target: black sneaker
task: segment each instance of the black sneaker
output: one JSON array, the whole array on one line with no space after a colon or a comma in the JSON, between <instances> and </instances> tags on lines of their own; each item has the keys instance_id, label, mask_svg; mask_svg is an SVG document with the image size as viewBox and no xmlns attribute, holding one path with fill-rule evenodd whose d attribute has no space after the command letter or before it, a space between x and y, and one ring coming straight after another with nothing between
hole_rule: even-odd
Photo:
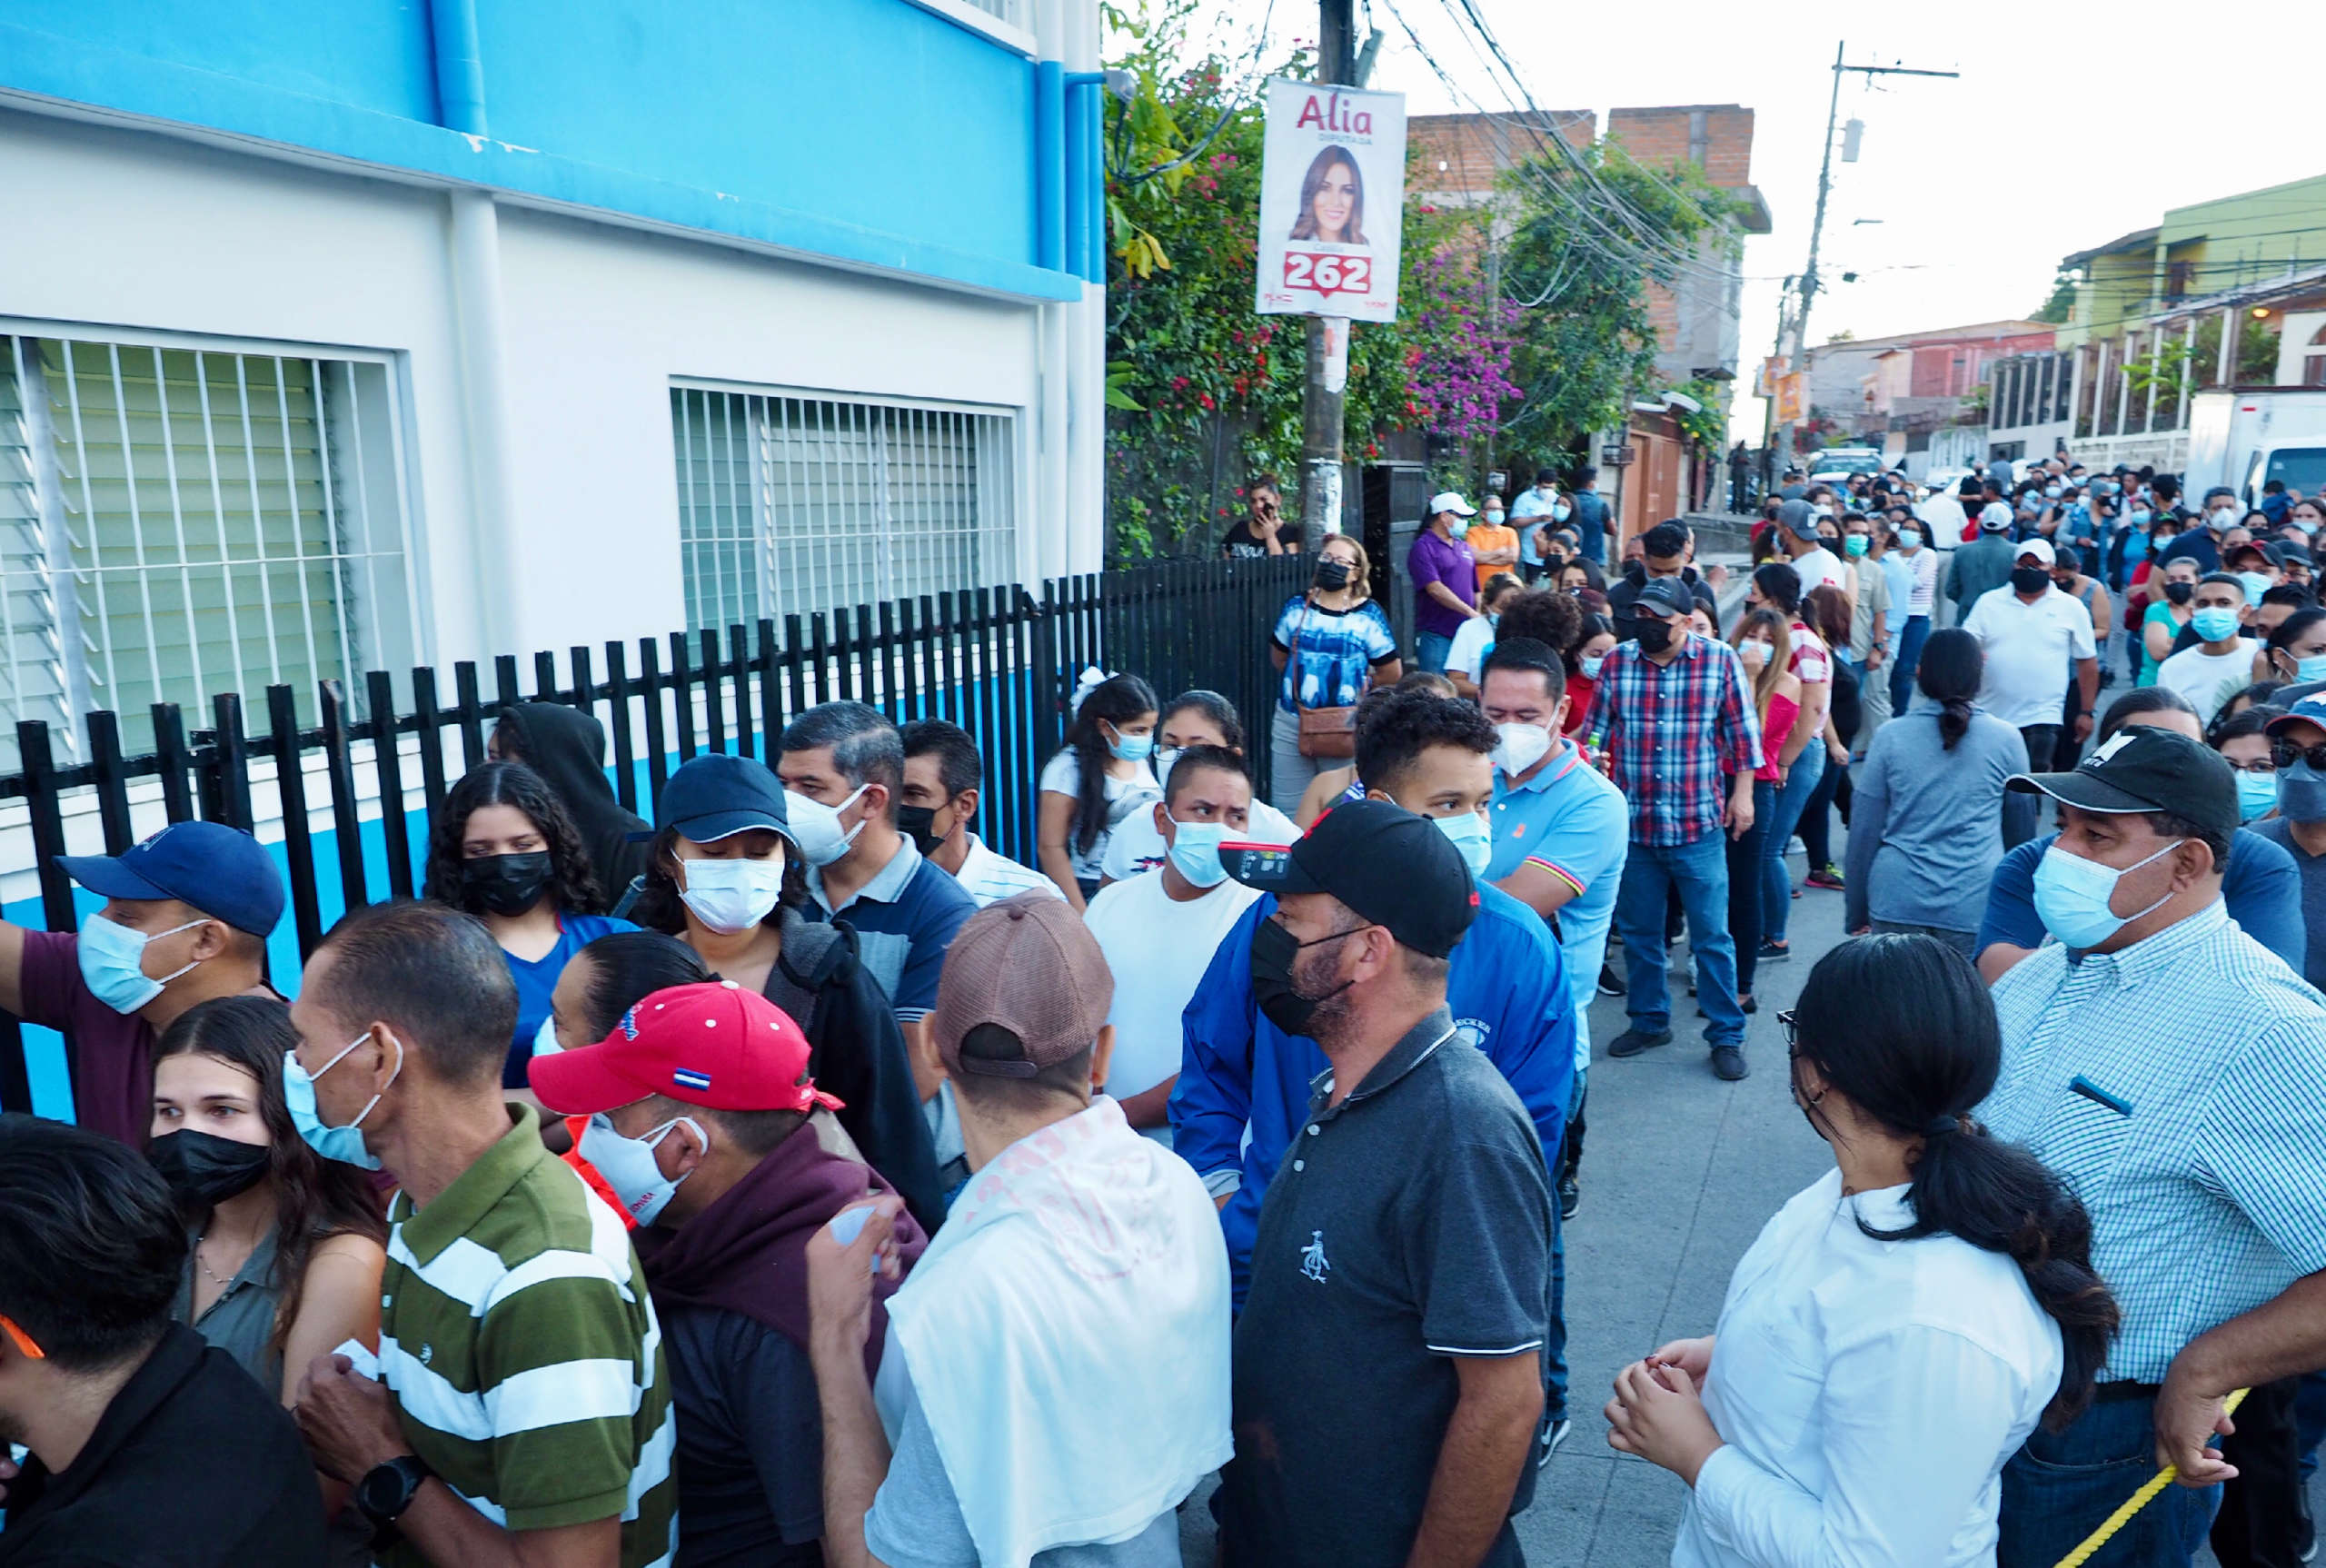
<instances>
[{"instance_id":1,"label":"black sneaker","mask_svg":"<svg viewBox=\"0 0 2326 1568\"><path fill-rule=\"evenodd\" d=\"M1725 1081L1736 1081L1746 1077L1749 1069L1741 1048L1732 1045L1720 1045L1713 1047L1710 1055L1710 1064L1715 1076Z\"/></svg>"},{"instance_id":2,"label":"black sneaker","mask_svg":"<svg viewBox=\"0 0 2326 1568\"><path fill-rule=\"evenodd\" d=\"M1546 1464L1555 1451L1571 1434L1572 1420L1562 1416L1552 1424L1539 1444L1537 1464L1538 1468Z\"/></svg>"},{"instance_id":3,"label":"black sneaker","mask_svg":"<svg viewBox=\"0 0 2326 1568\"><path fill-rule=\"evenodd\" d=\"M1560 1176L1557 1185L1562 1221L1571 1221L1579 1208L1579 1184L1577 1173L1568 1170Z\"/></svg>"},{"instance_id":4,"label":"black sneaker","mask_svg":"<svg viewBox=\"0 0 2326 1568\"><path fill-rule=\"evenodd\" d=\"M1610 1057L1626 1058L1671 1042L1674 1037L1669 1027L1649 1032L1633 1027L1621 1034L1608 1046L1607 1053Z\"/></svg>"},{"instance_id":5,"label":"black sneaker","mask_svg":"<svg viewBox=\"0 0 2326 1568\"><path fill-rule=\"evenodd\" d=\"M2318 1543L2306 1486L2298 1486L2295 1492L2297 1509L2294 1522L2292 1543L2297 1562L2306 1563L2314 1560L2318 1551Z\"/></svg>"},{"instance_id":6,"label":"black sneaker","mask_svg":"<svg viewBox=\"0 0 2326 1568\"><path fill-rule=\"evenodd\" d=\"M1609 997L1620 997L1625 995L1627 988L1625 981L1615 970L1610 963L1604 963L1597 985L1598 994Z\"/></svg>"},{"instance_id":7,"label":"black sneaker","mask_svg":"<svg viewBox=\"0 0 2326 1568\"><path fill-rule=\"evenodd\" d=\"M1788 960L1792 956L1789 942L1780 942L1764 938L1758 948L1758 961L1764 963Z\"/></svg>"}]
</instances>

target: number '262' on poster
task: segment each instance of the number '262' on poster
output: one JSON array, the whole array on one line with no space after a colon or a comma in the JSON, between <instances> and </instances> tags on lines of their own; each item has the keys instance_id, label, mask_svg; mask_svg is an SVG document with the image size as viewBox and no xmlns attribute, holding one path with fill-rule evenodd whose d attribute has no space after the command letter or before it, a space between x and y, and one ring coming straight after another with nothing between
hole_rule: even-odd
<instances>
[{"instance_id":1,"label":"number '262' on poster","mask_svg":"<svg viewBox=\"0 0 2326 1568\"><path fill-rule=\"evenodd\" d=\"M1272 78L1267 84L1267 124L1257 247L1256 310L1265 314L1312 314L1376 322L1396 317L1406 159L1406 116L1403 95Z\"/></svg>"}]
</instances>

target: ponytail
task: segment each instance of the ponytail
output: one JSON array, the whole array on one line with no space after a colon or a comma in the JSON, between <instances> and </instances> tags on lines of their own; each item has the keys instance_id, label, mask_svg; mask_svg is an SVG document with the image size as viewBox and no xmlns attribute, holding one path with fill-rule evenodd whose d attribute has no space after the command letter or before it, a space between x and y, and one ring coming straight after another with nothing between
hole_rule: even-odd
<instances>
[{"instance_id":1,"label":"ponytail","mask_svg":"<svg viewBox=\"0 0 2326 1568\"><path fill-rule=\"evenodd\" d=\"M1973 713L1973 705L1969 699L1956 696L1948 698L1943 704L1938 722L1943 749L1951 750L1967 731Z\"/></svg>"},{"instance_id":2,"label":"ponytail","mask_svg":"<svg viewBox=\"0 0 2326 1568\"><path fill-rule=\"evenodd\" d=\"M1943 705L1937 723L1943 749L1950 751L1969 729L1974 699L1983 677L1983 651L1976 637L1959 628L1946 628L1930 634L1917 665L1916 680L1923 692Z\"/></svg>"},{"instance_id":3,"label":"ponytail","mask_svg":"<svg viewBox=\"0 0 2326 1568\"><path fill-rule=\"evenodd\" d=\"M1995 1139L1968 1115L1995 1085L2001 1060L2000 1031L1987 987L1958 952L1926 935L1887 935L1852 939L1829 951L1810 973L1794 1012L1798 1053L1861 1114L1901 1137L1920 1137L1907 1198L1914 1221L1900 1230L1883 1231L1859 1219L1860 1229L1877 1241L1907 1241L1945 1234L2017 1263L2039 1307L2059 1325L2064 1354L2061 1383L2043 1416L2047 1429L2060 1431L2084 1412L2120 1317L2116 1303L2091 1264L2092 1232L2088 1214L2058 1177L2024 1148ZM1834 1136L1823 1112L1812 1108L1812 1120Z\"/></svg>"}]
</instances>

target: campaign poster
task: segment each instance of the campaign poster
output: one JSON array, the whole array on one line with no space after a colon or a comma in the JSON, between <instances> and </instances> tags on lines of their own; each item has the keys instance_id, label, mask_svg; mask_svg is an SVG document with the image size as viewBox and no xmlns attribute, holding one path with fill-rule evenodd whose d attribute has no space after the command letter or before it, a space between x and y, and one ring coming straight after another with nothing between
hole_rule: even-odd
<instances>
[{"instance_id":1,"label":"campaign poster","mask_svg":"<svg viewBox=\"0 0 2326 1568\"><path fill-rule=\"evenodd\" d=\"M1257 251L1257 311L1261 313L1309 314L1383 323L1396 319L1406 158L1406 116L1403 95L1273 78L1267 84L1266 139Z\"/></svg>"}]
</instances>

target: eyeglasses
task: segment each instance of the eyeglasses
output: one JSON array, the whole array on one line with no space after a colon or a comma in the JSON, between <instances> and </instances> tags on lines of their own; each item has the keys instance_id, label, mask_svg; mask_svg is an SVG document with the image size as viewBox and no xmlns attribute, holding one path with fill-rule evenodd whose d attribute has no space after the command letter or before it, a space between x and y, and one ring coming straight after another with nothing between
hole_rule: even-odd
<instances>
[{"instance_id":1,"label":"eyeglasses","mask_svg":"<svg viewBox=\"0 0 2326 1568\"><path fill-rule=\"evenodd\" d=\"M2278 765L2273 757L2252 759L2242 763L2230 760L2229 764L2232 771L2260 775L2273 775Z\"/></svg>"},{"instance_id":2,"label":"eyeglasses","mask_svg":"<svg viewBox=\"0 0 2326 1568\"><path fill-rule=\"evenodd\" d=\"M2289 769L2299 761L2307 763L2315 770L2326 773L2326 743L2300 748L2289 740L2277 739L2271 742L2271 754L2276 769Z\"/></svg>"},{"instance_id":3,"label":"eyeglasses","mask_svg":"<svg viewBox=\"0 0 2326 1568\"><path fill-rule=\"evenodd\" d=\"M1776 1018L1783 1031L1789 1052L1796 1049L1798 1042L1798 1031L1797 1014L1792 1010L1781 1010L1776 1015Z\"/></svg>"},{"instance_id":4,"label":"eyeglasses","mask_svg":"<svg viewBox=\"0 0 2326 1568\"><path fill-rule=\"evenodd\" d=\"M45 1359L45 1353L18 1325L5 1315L0 1315L0 1332L4 1332L18 1351L29 1359Z\"/></svg>"}]
</instances>

